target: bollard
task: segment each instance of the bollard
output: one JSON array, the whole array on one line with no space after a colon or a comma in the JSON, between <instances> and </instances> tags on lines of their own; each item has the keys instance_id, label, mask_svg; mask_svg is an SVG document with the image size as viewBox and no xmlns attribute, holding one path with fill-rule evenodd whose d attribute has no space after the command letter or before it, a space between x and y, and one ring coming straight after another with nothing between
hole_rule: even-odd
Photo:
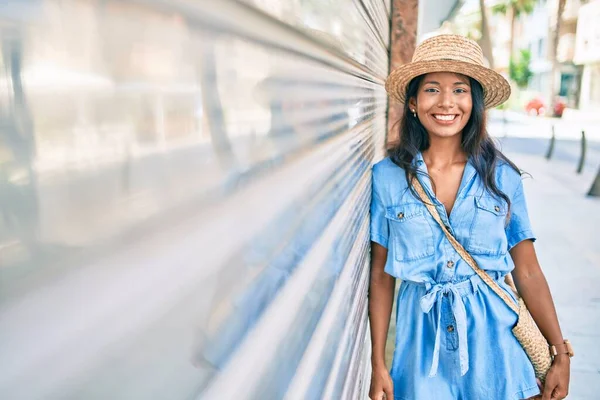
<instances>
[{"instance_id":1,"label":"bollard","mask_svg":"<svg viewBox=\"0 0 600 400\"><path fill-rule=\"evenodd\" d=\"M589 196L600 197L600 168L599 168L593 183L588 193L586 194Z\"/></svg>"},{"instance_id":2,"label":"bollard","mask_svg":"<svg viewBox=\"0 0 600 400\"><path fill-rule=\"evenodd\" d=\"M581 135L581 150L580 159L577 168L577 174L581 174L583 170L585 162L585 158L587 149L587 143L584 130L582 130Z\"/></svg>"},{"instance_id":3,"label":"bollard","mask_svg":"<svg viewBox=\"0 0 600 400\"><path fill-rule=\"evenodd\" d=\"M545 157L549 160L552 157L555 145L555 127L553 123L551 129L552 129L552 133L548 150Z\"/></svg>"}]
</instances>

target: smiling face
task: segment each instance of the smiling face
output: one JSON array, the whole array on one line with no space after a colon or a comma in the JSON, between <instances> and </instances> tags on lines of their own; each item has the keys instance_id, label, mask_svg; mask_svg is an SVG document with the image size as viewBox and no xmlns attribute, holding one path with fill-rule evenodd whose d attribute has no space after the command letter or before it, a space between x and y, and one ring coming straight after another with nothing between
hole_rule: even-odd
<instances>
[{"instance_id":1,"label":"smiling face","mask_svg":"<svg viewBox=\"0 0 600 400\"><path fill-rule=\"evenodd\" d=\"M438 72L425 75L421 82L416 96L409 100L410 111L415 110L419 120L431 136L448 138L460 134L471 116L472 106L472 98L469 78L463 75L447 72Z\"/></svg>"}]
</instances>

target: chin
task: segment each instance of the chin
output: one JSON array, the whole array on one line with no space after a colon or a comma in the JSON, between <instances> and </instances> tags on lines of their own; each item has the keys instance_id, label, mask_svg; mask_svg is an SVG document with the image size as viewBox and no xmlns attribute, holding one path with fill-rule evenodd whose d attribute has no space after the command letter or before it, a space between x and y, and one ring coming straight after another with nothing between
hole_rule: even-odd
<instances>
[{"instance_id":1,"label":"chin","mask_svg":"<svg viewBox=\"0 0 600 400\"><path fill-rule=\"evenodd\" d=\"M461 134L463 130L458 130L454 129L450 130L441 130L438 129L434 130L430 130L430 135L441 138L448 138L456 136Z\"/></svg>"}]
</instances>

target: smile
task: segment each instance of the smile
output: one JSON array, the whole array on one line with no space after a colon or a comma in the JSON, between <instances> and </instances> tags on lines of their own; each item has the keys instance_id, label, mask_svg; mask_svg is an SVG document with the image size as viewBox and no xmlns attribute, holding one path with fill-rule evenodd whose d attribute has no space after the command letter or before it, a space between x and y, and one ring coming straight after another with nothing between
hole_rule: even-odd
<instances>
[{"instance_id":1,"label":"smile","mask_svg":"<svg viewBox=\"0 0 600 400\"><path fill-rule=\"evenodd\" d=\"M443 121L452 121L458 116L455 114L449 115L439 114L434 114L433 117L438 120Z\"/></svg>"}]
</instances>

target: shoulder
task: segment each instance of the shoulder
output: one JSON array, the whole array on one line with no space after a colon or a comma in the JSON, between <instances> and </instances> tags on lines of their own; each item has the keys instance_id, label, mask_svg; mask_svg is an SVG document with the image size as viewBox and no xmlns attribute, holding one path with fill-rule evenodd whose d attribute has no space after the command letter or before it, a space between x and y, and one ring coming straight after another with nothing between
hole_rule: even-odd
<instances>
[{"instance_id":1,"label":"shoulder","mask_svg":"<svg viewBox=\"0 0 600 400\"><path fill-rule=\"evenodd\" d=\"M395 204L402 200L402 196L407 192L408 187L406 179L405 170L397 165L388 157L387 157L373 165L372 171L373 175L373 182L372 180L373 190L385 204Z\"/></svg>"},{"instance_id":2,"label":"shoulder","mask_svg":"<svg viewBox=\"0 0 600 400\"><path fill-rule=\"evenodd\" d=\"M503 160L500 160L497 165L496 170L496 179L498 187L505 193L510 196L516 191L521 184L521 173L513 168L510 164Z\"/></svg>"},{"instance_id":3,"label":"shoulder","mask_svg":"<svg viewBox=\"0 0 600 400\"><path fill-rule=\"evenodd\" d=\"M373 180L377 182L384 183L388 181L395 181L402 180L405 176L404 169L395 164L389 157L385 157L385 158L378 162L374 164L372 168Z\"/></svg>"},{"instance_id":4,"label":"shoulder","mask_svg":"<svg viewBox=\"0 0 600 400\"><path fill-rule=\"evenodd\" d=\"M373 173L376 173L376 171L381 172L379 173L389 170L394 170L394 169L398 170L403 171L403 169L394 163L389 156L388 156L373 165Z\"/></svg>"}]
</instances>

